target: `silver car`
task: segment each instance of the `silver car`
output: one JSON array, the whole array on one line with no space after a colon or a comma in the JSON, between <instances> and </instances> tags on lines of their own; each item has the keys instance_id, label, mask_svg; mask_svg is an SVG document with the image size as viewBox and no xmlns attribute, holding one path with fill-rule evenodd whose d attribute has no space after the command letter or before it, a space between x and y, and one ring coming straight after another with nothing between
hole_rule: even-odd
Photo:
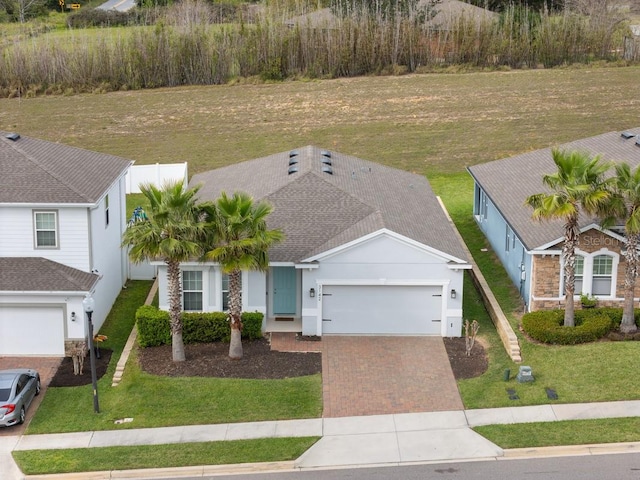
<instances>
[{"instance_id":1,"label":"silver car","mask_svg":"<svg viewBox=\"0 0 640 480\"><path fill-rule=\"evenodd\" d=\"M0 427L6 427L17 424L22 424L25 420L26 411L32 402L35 396L39 394L41 388L40 377L37 371L30 369L13 369L11 370L0 370Z\"/></svg>"}]
</instances>

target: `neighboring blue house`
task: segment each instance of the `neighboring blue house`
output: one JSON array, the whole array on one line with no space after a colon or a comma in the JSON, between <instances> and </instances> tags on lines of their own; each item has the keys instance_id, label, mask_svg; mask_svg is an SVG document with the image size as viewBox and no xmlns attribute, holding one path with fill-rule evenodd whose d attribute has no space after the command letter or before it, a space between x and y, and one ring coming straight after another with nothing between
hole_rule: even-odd
<instances>
[{"instance_id":1,"label":"neighboring blue house","mask_svg":"<svg viewBox=\"0 0 640 480\"><path fill-rule=\"evenodd\" d=\"M561 306L564 299L561 252L563 236L563 222L559 220L539 222L532 219L532 209L524 204L529 195L547 190L542 181L543 175L556 171L550 147L505 159L474 166L468 169L474 180L474 217L523 299L528 311ZM620 305L623 297L624 268L622 252L625 243L622 228L601 231L596 220L582 216L580 226L581 234L576 263L576 291L595 295L602 304ZM612 132L572 142L558 147L567 151L577 150L600 156L605 160L624 161L635 167L640 164L640 128L622 132Z\"/></svg>"}]
</instances>

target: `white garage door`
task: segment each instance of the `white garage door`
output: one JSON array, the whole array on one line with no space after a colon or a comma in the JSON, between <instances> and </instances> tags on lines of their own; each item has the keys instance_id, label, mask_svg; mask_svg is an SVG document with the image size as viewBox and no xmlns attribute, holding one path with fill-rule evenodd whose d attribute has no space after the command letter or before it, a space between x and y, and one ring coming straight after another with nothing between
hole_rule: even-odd
<instances>
[{"instance_id":1,"label":"white garage door","mask_svg":"<svg viewBox=\"0 0 640 480\"><path fill-rule=\"evenodd\" d=\"M0 306L0 355L44 355L59 356L64 355L64 325L62 307L6 307Z\"/></svg>"},{"instance_id":2,"label":"white garage door","mask_svg":"<svg viewBox=\"0 0 640 480\"><path fill-rule=\"evenodd\" d=\"M434 286L328 286L324 285L322 292L322 317L323 333L330 334L426 335L438 335L441 331L442 288Z\"/></svg>"}]
</instances>

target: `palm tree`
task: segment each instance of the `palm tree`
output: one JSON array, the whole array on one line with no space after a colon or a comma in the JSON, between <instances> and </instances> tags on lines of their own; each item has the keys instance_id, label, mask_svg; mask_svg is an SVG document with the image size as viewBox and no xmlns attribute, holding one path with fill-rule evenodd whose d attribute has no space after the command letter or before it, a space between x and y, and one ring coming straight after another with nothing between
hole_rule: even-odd
<instances>
[{"instance_id":1,"label":"palm tree","mask_svg":"<svg viewBox=\"0 0 640 480\"><path fill-rule=\"evenodd\" d=\"M626 241L624 294L623 314L620 329L624 333L632 333L637 331L634 312L634 293L639 264L638 248L640 237L640 165L634 170L626 163L620 163L615 166L616 174L613 180L613 193L604 208L605 217L602 222L604 228L615 225L620 220L624 221Z\"/></svg>"},{"instance_id":2,"label":"palm tree","mask_svg":"<svg viewBox=\"0 0 640 480\"><path fill-rule=\"evenodd\" d=\"M182 335L182 304L180 263L201 256L204 250L203 245L206 237L208 214L211 204L197 203L196 196L199 186L185 190L182 181L164 184L162 189L150 184L143 185L139 188L149 202L148 218L133 224L124 232L122 246L130 248L129 256L132 261L138 263L147 260L163 260L167 266L170 324L172 340L172 357L174 362L185 361L184 345Z\"/></svg>"},{"instance_id":3,"label":"palm tree","mask_svg":"<svg viewBox=\"0 0 640 480\"><path fill-rule=\"evenodd\" d=\"M562 248L562 257L564 265L565 308L564 319L564 326L574 326L575 262L575 250L579 243L579 216L581 211L590 214L595 214L600 210L610 195L604 176L611 164L601 162L600 157L591 157L587 154L576 151L565 151L552 149L552 158L558 170L554 173L543 176L543 183L553 191L531 195L524 202L533 208L533 218L537 220L554 219L564 219L564 240Z\"/></svg>"},{"instance_id":4,"label":"palm tree","mask_svg":"<svg viewBox=\"0 0 640 480\"><path fill-rule=\"evenodd\" d=\"M212 223L215 229L213 233L215 247L205 254L205 259L219 262L224 273L229 275L229 308L228 313L231 330L231 339L229 353L230 358L235 359L242 358L243 354L241 339L242 324L241 320L242 306L242 296L241 274L242 270L252 270L265 271L268 267L268 249L284 237L280 230L267 230L266 218L272 211L272 207L264 202L254 203L253 198L244 192L237 192L229 197L224 191L216 202L217 221Z\"/></svg>"}]
</instances>

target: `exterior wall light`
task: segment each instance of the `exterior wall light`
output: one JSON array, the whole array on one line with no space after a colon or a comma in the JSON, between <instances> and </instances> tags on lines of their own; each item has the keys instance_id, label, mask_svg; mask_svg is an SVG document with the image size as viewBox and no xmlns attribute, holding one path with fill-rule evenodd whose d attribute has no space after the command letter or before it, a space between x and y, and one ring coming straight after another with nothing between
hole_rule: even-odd
<instances>
[{"instance_id":1,"label":"exterior wall light","mask_svg":"<svg viewBox=\"0 0 640 480\"><path fill-rule=\"evenodd\" d=\"M309 296L312 298L314 298L316 294L315 289L316 288L311 288L309 291Z\"/></svg>"},{"instance_id":2,"label":"exterior wall light","mask_svg":"<svg viewBox=\"0 0 640 480\"><path fill-rule=\"evenodd\" d=\"M71 317L70 317L72 322L75 322L76 320L76 314L75 312L71 312Z\"/></svg>"},{"instance_id":3,"label":"exterior wall light","mask_svg":"<svg viewBox=\"0 0 640 480\"><path fill-rule=\"evenodd\" d=\"M450 297L453 299L455 299L457 295L457 293L455 289L451 289L450 293Z\"/></svg>"}]
</instances>

